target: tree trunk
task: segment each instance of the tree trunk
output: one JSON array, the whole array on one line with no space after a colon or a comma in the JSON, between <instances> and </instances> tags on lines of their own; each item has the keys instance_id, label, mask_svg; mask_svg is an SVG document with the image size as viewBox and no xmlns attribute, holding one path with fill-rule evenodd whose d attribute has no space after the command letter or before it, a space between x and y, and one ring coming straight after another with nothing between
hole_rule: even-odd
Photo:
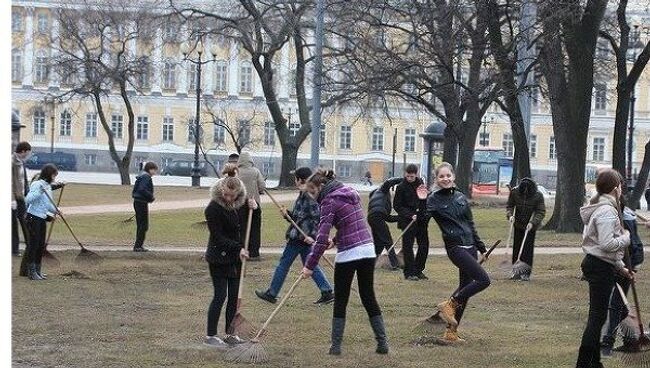
<instances>
[{"instance_id":1,"label":"tree trunk","mask_svg":"<svg viewBox=\"0 0 650 368\"><path fill-rule=\"evenodd\" d=\"M446 126L444 134L445 138L444 142L443 161L450 163L455 168L457 164L457 160L459 145L458 138L454 131L452 127Z\"/></svg>"},{"instance_id":2,"label":"tree trunk","mask_svg":"<svg viewBox=\"0 0 650 368\"><path fill-rule=\"evenodd\" d=\"M620 173L625 177L626 175L626 148L627 126L629 116L630 102L630 92L626 89L622 89L620 85L617 89L617 102L614 128L612 152L612 168Z\"/></svg>"},{"instance_id":3,"label":"tree trunk","mask_svg":"<svg viewBox=\"0 0 650 368\"><path fill-rule=\"evenodd\" d=\"M297 160L298 151L298 147L290 143L281 145L282 149L281 170L278 188L289 188L294 186L294 182L293 177L290 173L290 171L295 169Z\"/></svg>"},{"instance_id":4,"label":"tree trunk","mask_svg":"<svg viewBox=\"0 0 650 368\"><path fill-rule=\"evenodd\" d=\"M121 185L130 185L131 183L130 179L129 166L130 166L128 163L120 162L117 166L120 175Z\"/></svg>"},{"instance_id":5,"label":"tree trunk","mask_svg":"<svg viewBox=\"0 0 650 368\"><path fill-rule=\"evenodd\" d=\"M642 163L637 179L635 186L633 190L630 194L628 198L629 207L635 209L639 207L639 202L641 197L644 193L646 189L646 184L648 179L648 175L650 170L650 140L645 145L644 157Z\"/></svg>"},{"instance_id":6,"label":"tree trunk","mask_svg":"<svg viewBox=\"0 0 650 368\"><path fill-rule=\"evenodd\" d=\"M471 194L470 185L472 181L472 166L474 158L474 153L476 134L469 133L461 142L459 149L458 162L456 166L456 187L469 198L471 198Z\"/></svg>"}]
</instances>

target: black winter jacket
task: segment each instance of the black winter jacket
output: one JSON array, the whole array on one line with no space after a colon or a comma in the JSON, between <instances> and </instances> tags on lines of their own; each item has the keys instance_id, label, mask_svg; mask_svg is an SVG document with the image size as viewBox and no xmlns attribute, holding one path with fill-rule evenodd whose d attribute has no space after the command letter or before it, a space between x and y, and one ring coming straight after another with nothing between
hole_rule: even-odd
<instances>
[{"instance_id":1,"label":"black winter jacket","mask_svg":"<svg viewBox=\"0 0 650 368\"><path fill-rule=\"evenodd\" d=\"M142 172L136 179L132 192L132 198L137 201L145 202L150 203L155 200L154 195L154 188L152 178L150 174Z\"/></svg>"},{"instance_id":2,"label":"black winter jacket","mask_svg":"<svg viewBox=\"0 0 650 368\"><path fill-rule=\"evenodd\" d=\"M434 218L442 233L443 240L446 247L461 246L474 246L482 253L486 253L486 248L476 231L470 206L466 197L459 191L454 188L440 189L431 193L427 199L426 204L426 210L430 216Z\"/></svg>"},{"instance_id":3,"label":"black winter jacket","mask_svg":"<svg viewBox=\"0 0 650 368\"><path fill-rule=\"evenodd\" d=\"M240 252L243 247L241 236L241 226L244 215L242 211L242 207L246 200L246 192L242 183L242 189L237 195L235 201L231 204L226 204L223 200L223 179L216 182L211 189L211 193L212 199L206 208L204 212L210 235L205 256L206 261L220 266L220 272L223 277L237 277L241 263L239 256Z\"/></svg>"},{"instance_id":4,"label":"black winter jacket","mask_svg":"<svg viewBox=\"0 0 650 368\"><path fill-rule=\"evenodd\" d=\"M630 246L629 248L631 261L634 269L636 269L640 264L644 262L644 247L642 242L638 234L636 218L635 212L626 206L623 212L623 222L624 228L630 232Z\"/></svg>"},{"instance_id":5,"label":"black winter jacket","mask_svg":"<svg viewBox=\"0 0 650 368\"><path fill-rule=\"evenodd\" d=\"M396 177L395 178L391 178L385 181L380 188L376 189L370 193L368 208L368 217L374 216L378 216L387 222L397 222L400 216L396 215L391 215L392 209L392 203L390 191L392 187L401 183L404 178Z\"/></svg>"},{"instance_id":6,"label":"black winter jacket","mask_svg":"<svg viewBox=\"0 0 650 368\"><path fill-rule=\"evenodd\" d=\"M524 178L519 185L511 190L508 198L506 211L508 219L512 216L514 211L515 218L514 227L521 229L525 229L528 223L532 223L534 229L539 228L546 214L545 203L543 195L538 191L536 183L532 179Z\"/></svg>"},{"instance_id":7,"label":"black winter jacket","mask_svg":"<svg viewBox=\"0 0 650 368\"><path fill-rule=\"evenodd\" d=\"M424 205L424 201L418 198L416 190L424 182L418 177L412 184L403 179L402 183L397 186L393 205L399 217L398 222L398 228L404 230L412 220L413 215L418 215L417 225L426 224L429 218L425 211L420 214L420 210Z\"/></svg>"}]
</instances>

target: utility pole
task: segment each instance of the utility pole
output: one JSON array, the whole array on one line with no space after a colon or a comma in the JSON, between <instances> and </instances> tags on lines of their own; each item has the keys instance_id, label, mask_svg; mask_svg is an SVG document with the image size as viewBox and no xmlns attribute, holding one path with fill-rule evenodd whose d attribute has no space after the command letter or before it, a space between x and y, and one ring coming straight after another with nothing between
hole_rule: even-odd
<instances>
[{"instance_id":1,"label":"utility pole","mask_svg":"<svg viewBox=\"0 0 650 368\"><path fill-rule=\"evenodd\" d=\"M324 22L324 0L317 0L316 9L315 46L315 62L313 72L312 112L311 145L311 155L310 166L314 169L318 167L319 163L320 138L321 116L321 98L322 68L323 64L322 57L323 52Z\"/></svg>"}]
</instances>

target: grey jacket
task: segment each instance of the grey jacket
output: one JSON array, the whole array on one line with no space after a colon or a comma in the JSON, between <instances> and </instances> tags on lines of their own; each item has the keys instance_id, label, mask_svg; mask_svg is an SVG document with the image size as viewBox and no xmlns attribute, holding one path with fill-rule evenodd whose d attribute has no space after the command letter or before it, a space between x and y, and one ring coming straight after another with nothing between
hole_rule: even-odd
<instances>
[{"instance_id":1,"label":"grey jacket","mask_svg":"<svg viewBox=\"0 0 650 368\"><path fill-rule=\"evenodd\" d=\"M609 195L601 195L597 203L585 206L580 209L580 213L584 226L582 243L582 247L585 254L589 254L611 264L615 265L617 269L622 269L625 265L623 261L625 249L630 243L630 237L628 232L625 232L617 208L617 204L615 198Z\"/></svg>"},{"instance_id":2,"label":"grey jacket","mask_svg":"<svg viewBox=\"0 0 650 368\"><path fill-rule=\"evenodd\" d=\"M238 175L240 179L244 184L249 198L253 198L260 205L260 194L264 192L265 186L265 182L261 173L254 165L249 152L245 151L240 153L240 156L238 162Z\"/></svg>"}]
</instances>

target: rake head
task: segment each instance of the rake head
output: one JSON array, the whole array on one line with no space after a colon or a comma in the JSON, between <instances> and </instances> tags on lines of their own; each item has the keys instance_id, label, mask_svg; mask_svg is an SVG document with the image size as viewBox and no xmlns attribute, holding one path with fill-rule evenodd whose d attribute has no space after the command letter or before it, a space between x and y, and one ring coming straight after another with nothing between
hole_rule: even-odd
<instances>
[{"instance_id":1,"label":"rake head","mask_svg":"<svg viewBox=\"0 0 650 368\"><path fill-rule=\"evenodd\" d=\"M59 267L61 263L53 254L46 249L45 249L43 253L43 259L44 263L48 265L50 267Z\"/></svg>"},{"instance_id":2,"label":"rake head","mask_svg":"<svg viewBox=\"0 0 650 368\"><path fill-rule=\"evenodd\" d=\"M619 353L619 357L624 364L631 367L650 368L650 338L645 334L636 339L627 343L621 347L614 349Z\"/></svg>"},{"instance_id":3,"label":"rake head","mask_svg":"<svg viewBox=\"0 0 650 368\"><path fill-rule=\"evenodd\" d=\"M75 262L86 262L97 263L101 262L103 258L95 252L91 251L84 247L85 248L82 248L80 252L75 258Z\"/></svg>"},{"instance_id":4,"label":"rake head","mask_svg":"<svg viewBox=\"0 0 650 368\"><path fill-rule=\"evenodd\" d=\"M238 345L230 349L226 352L225 359L227 362L234 363L246 363L251 364L266 363L270 360L268 354L262 344L257 340L251 340L251 341Z\"/></svg>"},{"instance_id":5,"label":"rake head","mask_svg":"<svg viewBox=\"0 0 650 368\"><path fill-rule=\"evenodd\" d=\"M448 324L439 316L439 312L436 313L418 323L413 330L413 331L417 333L421 333L426 335L431 334L438 334L444 331Z\"/></svg>"},{"instance_id":6,"label":"rake head","mask_svg":"<svg viewBox=\"0 0 650 368\"><path fill-rule=\"evenodd\" d=\"M231 324L231 332L229 333L235 334L241 337L250 337L254 336L257 331L253 324L246 319L241 313L237 312Z\"/></svg>"},{"instance_id":7,"label":"rake head","mask_svg":"<svg viewBox=\"0 0 650 368\"><path fill-rule=\"evenodd\" d=\"M512 270L513 274L521 276L522 275L530 273L532 270L531 266L524 262L520 260L519 260L512 266Z\"/></svg>"},{"instance_id":8,"label":"rake head","mask_svg":"<svg viewBox=\"0 0 650 368\"><path fill-rule=\"evenodd\" d=\"M388 256L389 255L381 253L376 259L375 268L378 269L391 269L392 267Z\"/></svg>"}]
</instances>

